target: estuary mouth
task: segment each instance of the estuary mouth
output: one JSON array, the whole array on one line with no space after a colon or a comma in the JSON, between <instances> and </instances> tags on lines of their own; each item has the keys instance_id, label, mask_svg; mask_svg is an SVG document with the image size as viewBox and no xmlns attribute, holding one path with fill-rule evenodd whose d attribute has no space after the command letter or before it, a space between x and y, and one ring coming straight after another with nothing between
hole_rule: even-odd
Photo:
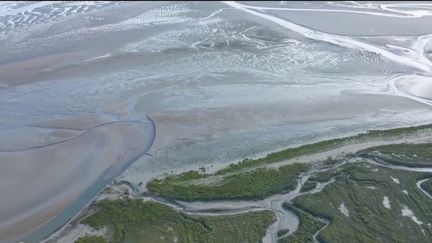
<instances>
[{"instance_id":1,"label":"estuary mouth","mask_svg":"<svg viewBox=\"0 0 432 243\"><path fill-rule=\"evenodd\" d=\"M308 240L333 239L328 235L338 221L343 233L359 228L351 198L354 194L337 194L336 200L325 198L333 205L315 204L315 196L332 195L337 191L356 190L350 180L356 176L378 181L380 185L371 185L356 177L362 186L356 192L365 193L375 186L374 200L386 210L399 210L383 216L404 214L399 218L386 218L387 222L375 222L373 228L395 222L410 230L400 235L429 236L427 221L405 194L386 182L389 178L399 176L409 192L429 185L428 181L418 177L422 171L395 172L397 168L386 168L383 176L371 176L382 167L377 157L352 165L358 148L382 146L394 152L388 141L428 143L429 129L417 126L430 123L432 116L432 4L416 2L306 2L290 1L268 2L231 1L211 2L130 2L96 1L72 2L47 1L43 2L5 2L0 4L0 242L74 242L87 235L101 237L139 238L189 242L193 235L199 242L241 242L274 241L302 233ZM373 130L372 136L399 126L405 129L389 131L390 140L375 138L350 144L339 144L333 140ZM141 207L157 213L136 219L122 216ZM402 147L405 156L428 156L426 147L412 148ZM344 160L329 169L334 175L326 177L326 155ZM136 224L120 236L115 235L125 222ZM122 221L108 221L103 212L117 215ZM175 220L166 226L158 213ZM327 215L311 215L322 208L332 213ZM295 155L281 151L301 146ZM100 213L86 221L87 211ZM385 158L385 162L401 161L396 158ZM256 161L269 163L247 167ZM421 133L398 133L420 129ZM192 225L191 230L182 228L177 225ZM387 189L395 195L381 195ZM329 180L313 181L319 179L315 173ZM310 229L304 229L304 222L310 223ZM253 192L261 198L249 197ZM303 200L304 208L295 200Z\"/></svg>"}]
</instances>

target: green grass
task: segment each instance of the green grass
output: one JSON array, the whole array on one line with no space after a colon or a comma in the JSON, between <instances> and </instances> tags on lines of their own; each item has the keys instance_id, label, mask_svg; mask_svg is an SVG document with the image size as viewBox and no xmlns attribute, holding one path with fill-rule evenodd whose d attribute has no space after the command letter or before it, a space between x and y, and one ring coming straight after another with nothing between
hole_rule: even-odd
<instances>
[{"instance_id":1,"label":"green grass","mask_svg":"<svg viewBox=\"0 0 432 243\"><path fill-rule=\"evenodd\" d=\"M310 180L306 181L303 185L300 190L300 192L305 192L309 191L313 189L317 186L317 183L313 181L308 181Z\"/></svg>"},{"instance_id":2,"label":"green grass","mask_svg":"<svg viewBox=\"0 0 432 243\"><path fill-rule=\"evenodd\" d=\"M275 193L293 189L293 184L295 183L294 174L285 170L292 170L287 168L282 168L282 172L268 169L257 169L243 173L244 170L260 165L293 158L303 155L329 150L350 143L363 141L369 139L397 136L409 134L431 128L432 124L414 127L400 128L385 130L373 130L353 136L328 140L288 149L270 154L263 158L251 160L252 159L245 159L239 163L233 164L224 169L218 171L214 174L201 174L196 171L191 171L178 175L173 175L161 180L154 180L148 183L147 187L150 192L156 193L166 197L190 201L195 200L241 199L260 199ZM205 179L211 180L219 176L223 176L214 183L193 183L194 180ZM321 181L326 178L319 178L316 176L311 180ZM304 171L302 168L297 171Z\"/></svg>"},{"instance_id":3,"label":"green grass","mask_svg":"<svg viewBox=\"0 0 432 243\"><path fill-rule=\"evenodd\" d=\"M218 171L216 174L221 174L238 171L242 169L251 167L275 162L293 158L308 154L315 153L331 149L342 145L343 143L348 142L353 138L348 136L347 138L343 138L328 140L323 141L311 144L308 144L268 154L266 157L258 159L246 159L238 163L234 163L223 169Z\"/></svg>"},{"instance_id":4,"label":"green grass","mask_svg":"<svg viewBox=\"0 0 432 243\"><path fill-rule=\"evenodd\" d=\"M296 163L284 166L277 169L273 169L261 168L237 174L225 176L214 182L207 183L203 183L195 179L201 179L204 175L198 175L190 172L176 176L170 176L161 180L154 180L148 183L147 187L150 192L159 194L164 197L189 201L198 200L211 200L234 199L261 199L276 193L293 190L297 184L297 179L299 174L310 169L310 164ZM206 175L206 179L211 180L211 176Z\"/></svg>"},{"instance_id":5,"label":"green grass","mask_svg":"<svg viewBox=\"0 0 432 243\"><path fill-rule=\"evenodd\" d=\"M202 174L196 171L191 171L178 175L169 176L163 179L157 179L152 181L147 184L149 191L165 197L189 201L198 200L248 199L261 199L275 193L292 190L295 183L295 178L298 173L306 170L309 168L301 168L298 164L294 169L290 167L282 167L280 171L269 169L250 169L260 165L297 157L302 155L309 154L332 149L351 143L365 141L369 139L379 139L411 134L432 128L432 124L421 126L391 129L387 130L373 130L353 136L322 141L284 150L270 154L263 158L251 160L252 159L245 159L239 163L231 165L224 169L218 171L214 174ZM327 175L323 174L319 176L312 176L311 181L316 181L320 182L327 181L332 177L334 172L328 172ZM428 155L426 144L424 148L416 148L419 154ZM328 159L327 164L331 165L338 162ZM412 148L405 148L409 151Z\"/></svg>"},{"instance_id":6,"label":"green grass","mask_svg":"<svg viewBox=\"0 0 432 243\"><path fill-rule=\"evenodd\" d=\"M297 230L292 234L279 240L279 243L294 243L313 242L313 235L320 229L325 226L325 224L316 219L309 214L287 203L284 203L283 206L286 210L289 210L295 213L299 219L299 226Z\"/></svg>"},{"instance_id":7,"label":"green grass","mask_svg":"<svg viewBox=\"0 0 432 243\"><path fill-rule=\"evenodd\" d=\"M277 236L280 237L288 233L290 231L287 229L282 229L277 232Z\"/></svg>"},{"instance_id":8,"label":"green grass","mask_svg":"<svg viewBox=\"0 0 432 243\"><path fill-rule=\"evenodd\" d=\"M74 243L106 243L106 241L104 237L102 236L90 236L86 235L88 236L84 236L77 239Z\"/></svg>"},{"instance_id":9,"label":"green grass","mask_svg":"<svg viewBox=\"0 0 432 243\"><path fill-rule=\"evenodd\" d=\"M342 169L339 167L335 169L332 169L318 173L314 174L311 176L310 176L308 180L305 184L309 182L320 182L322 183L330 181L332 178L332 177L336 176L342 172Z\"/></svg>"},{"instance_id":10,"label":"green grass","mask_svg":"<svg viewBox=\"0 0 432 243\"><path fill-rule=\"evenodd\" d=\"M279 241L284 242L311 242L313 234L325 225L314 217L327 218L331 223L318 236L319 242L429 242L432 237L432 201L423 194L416 186L416 181L432 176L430 174L393 170L360 162L347 164L312 175L300 191L308 191L315 187L317 182L326 182L335 177L335 182L328 185L319 193L303 195L293 200L293 204L284 204L285 208L294 212L300 218L299 230ZM224 242L260 242L267 228L275 219L275 215L269 211L264 211L226 216L195 216L182 213L162 204L137 200L125 201L121 200L105 201L98 202L95 208L95 212L88 215L82 222L96 229L107 227L109 234L105 237L107 242L123 242L127 243L142 242ZM255 168L255 166L297 157L303 155L333 149L348 143L359 142L369 139L389 137L409 134L431 128L432 124L426 126L370 131L354 136L323 141L273 153L264 158L253 160L247 159L212 174L207 174L192 171L153 180L146 185L149 191L164 197L189 201L202 200L246 199L251 200L260 199L274 194L293 190L297 184L298 175L311 169L311 164L298 163L282 166L278 169L268 168ZM432 153L428 151L430 144L413 146L406 144L381 146L358 153L368 155L377 149L384 155L382 159L392 163L398 162L407 164L432 162ZM423 224L419 226L411 218L400 215L405 204ZM94 242L99 243L104 238L89 236L79 238L79 243ZM339 209L341 202L345 204L349 211L349 217L342 214ZM432 192L432 179L421 185L426 190ZM383 196L389 197L391 209L383 207ZM333 165L339 161L329 159L322 165ZM400 180L400 185L394 182L391 176ZM395 156L395 151L404 156ZM405 189L409 194L402 193ZM282 230L279 235L286 233Z\"/></svg>"},{"instance_id":11,"label":"green grass","mask_svg":"<svg viewBox=\"0 0 432 243\"><path fill-rule=\"evenodd\" d=\"M106 227L109 233L107 237L109 243L146 243L173 242L176 240L179 242L231 242L235 243L240 242L260 242L264 236L267 228L271 223L275 221L275 215L270 211L258 211L226 216L193 216L182 213L162 204L154 202L144 202L141 200L131 200L129 201L117 200L110 201L104 200L97 203L95 207L96 211L85 218L82 222L96 229Z\"/></svg>"},{"instance_id":12,"label":"green grass","mask_svg":"<svg viewBox=\"0 0 432 243\"><path fill-rule=\"evenodd\" d=\"M418 144L409 144L404 143L400 144L396 144L380 146L370 148L359 152L358 154L362 156L379 158L384 160L388 163L399 165L417 167L427 167L432 165L432 144L428 143Z\"/></svg>"},{"instance_id":13,"label":"green grass","mask_svg":"<svg viewBox=\"0 0 432 243\"><path fill-rule=\"evenodd\" d=\"M320 233L318 239L322 242L429 242L432 237L432 226L426 225L432 222L432 201L416 187L416 181L430 175L421 173L393 170L359 162L354 164L347 164L340 167L334 183L327 186L320 193L300 196L292 201L295 206L313 215L329 219L332 223ZM422 228L410 218L401 216L401 211L405 204L419 220L423 222ZM349 211L349 217L342 214L338 208L343 202ZM383 205L383 196L389 197L391 209L387 209ZM390 176L399 179L400 184L395 183ZM408 196L401 191L407 190Z\"/></svg>"},{"instance_id":14,"label":"green grass","mask_svg":"<svg viewBox=\"0 0 432 243\"><path fill-rule=\"evenodd\" d=\"M416 126L383 130L372 130L352 136L321 141L319 142L303 145L298 147L290 148L280 151L268 154L266 157L257 159L245 159L237 163L234 163L227 167L215 173L217 174L223 174L228 172L232 172L251 167L293 158L308 154L311 154L337 148L349 143L364 141L370 139L380 139L388 137L393 137L405 135L424 130L430 129L432 128L432 124L428 124L426 125Z\"/></svg>"},{"instance_id":15,"label":"green grass","mask_svg":"<svg viewBox=\"0 0 432 243\"><path fill-rule=\"evenodd\" d=\"M268 169L250 169L257 166L309 154L332 149L351 143L364 141L368 139L379 139L410 134L432 128L432 124L422 126L392 129L386 130L373 130L353 136L328 140L288 149L270 154L263 158L251 160L252 159L245 159L239 163L233 164L212 174L203 174L196 171L191 171L177 175L169 176L161 180L156 179L146 184L149 191L165 197L190 201L197 200L241 199L260 199L275 193L293 189L297 172L305 171L305 168L301 168L296 164L297 168L283 167L280 172ZM316 176L311 180L322 181L327 178L319 178ZM201 183L199 179L204 180L210 181L210 183ZM328 159L327 164L338 162ZM213 178L218 178L212 183ZM296 172L292 174L291 170ZM243 172L248 169L249 171Z\"/></svg>"},{"instance_id":16,"label":"green grass","mask_svg":"<svg viewBox=\"0 0 432 243\"><path fill-rule=\"evenodd\" d=\"M396 128L392 129L378 130L370 130L365 133L361 134L360 135L360 136L371 137L392 136L397 136L411 133L416 132L423 130L431 129L432 128L432 124L426 124L424 125L415 126Z\"/></svg>"}]
</instances>

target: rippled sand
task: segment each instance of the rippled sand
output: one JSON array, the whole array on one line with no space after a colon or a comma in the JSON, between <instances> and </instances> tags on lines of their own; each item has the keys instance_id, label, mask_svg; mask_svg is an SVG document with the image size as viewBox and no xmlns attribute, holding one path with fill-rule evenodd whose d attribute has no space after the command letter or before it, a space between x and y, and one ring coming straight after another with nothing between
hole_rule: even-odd
<instances>
[{"instance_id":1,"label":"rippled sand","mask_svg":"<svg viewBox=\"0 0 432 243\"><path fill-rule=\"evenodd\" d=\"M431 119L432 35L432 7L429 3L389 2L382 3L332 2L90 2L81 3L54 2L9 2L0 4L0 158L0 242L24 238L32 242L37 242L65 223L93 199L98 190L128 167L116 180L128 180L142 192L146 181L167 172L195 169L201 166L215 168L239 159L318 139L352 134L363 130L429 123Z\"/></svg>"}]
</instances>

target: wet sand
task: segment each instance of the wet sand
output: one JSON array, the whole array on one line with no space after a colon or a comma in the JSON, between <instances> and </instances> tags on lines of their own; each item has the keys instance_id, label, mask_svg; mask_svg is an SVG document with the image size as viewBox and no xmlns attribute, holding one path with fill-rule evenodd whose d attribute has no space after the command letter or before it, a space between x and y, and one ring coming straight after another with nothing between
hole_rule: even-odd
<instances>
[{"instance_id":1,"label":"wet sand","mask_svg":"<svg viewBox=\"0 0 432 243\"><path fill-rule=\"evenodd\" d=\"M71 204L86 206L102 186L130 165L116 180L127 180L139 192L145 192L145 182L166 173L183 171L200 167L215 169L244 158L326 138L349 135L366 130L423 124L431 120L429 83L432 67L428 53L431 43L430 26L423 24L431 19L430 6L402 3L293 3L271 2L232 3L214 2L103 3L87 2L78 7L68 3L48 3L37 3L0 5L0 42L3 54L0 59L0 159L5 162L0 166L0 242L6 242L28 236L45 237L69 220L79 209L66 212ZM152 118L158 131L153 144L151 123L145 119L147 115ZM335 24L330 21L341 16L349 20ZM354 29L349 22L365 24ZM401 29L391 27L404 23Z\"/></svg>"},{"instance_id":2,"label":"wet sand","mask_svg":"<svg viewBox=\"0 0 432 243\"><path fill-rule=\"evenodd\" d=\"M80 135L51 144L16 152L1 152L0 156L3 163L0 175L1 181L0 191L5 195L0 206L0 228L1 242L7 242L17 239L43 226L47 219L51 219L58 214L72 202L101 175L112 178L122 171L123 166L133 160L138 156L146 152L151 145L153 137L151 122L116 122L100 125L84 130ZM34 242L39 239L29 239L29 242ZM66 219L73 215L65 215Z\"/></svg>"}]
</instances>

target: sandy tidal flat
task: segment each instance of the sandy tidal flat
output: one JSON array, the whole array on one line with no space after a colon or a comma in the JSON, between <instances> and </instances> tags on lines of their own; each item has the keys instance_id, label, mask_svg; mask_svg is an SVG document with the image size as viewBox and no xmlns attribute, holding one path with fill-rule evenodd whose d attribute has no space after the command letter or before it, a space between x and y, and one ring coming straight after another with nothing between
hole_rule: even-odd
<instances>
[{"instance_id":1,"label":"sandy tidal flat","mask_svg":"<svg viewBox=\"0 0 432 243\"><path fill-rule=\"evenodd\" d=\"M0 243L24 239L30 242L38 242L66 223L108 183L121 172L117 180L126 180L139 192L146 191L145 182L165 173L195 169L202 166L215 168L243 158L325 138L349 135L369 129L380 129L429 123L432 117L430 88L432 41L432 7L429 3L298 2L85 2L6 2L0 4L0 196Z\"/></svg>"}]
</instances>

